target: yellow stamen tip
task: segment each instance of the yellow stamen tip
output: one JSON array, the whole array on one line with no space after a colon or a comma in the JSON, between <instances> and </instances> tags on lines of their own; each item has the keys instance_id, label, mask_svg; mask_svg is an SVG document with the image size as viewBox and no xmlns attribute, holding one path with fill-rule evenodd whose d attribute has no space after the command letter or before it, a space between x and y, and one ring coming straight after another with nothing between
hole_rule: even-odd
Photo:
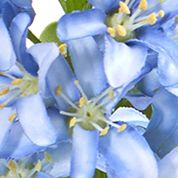
<instances>
[{"instance_id":1,"label":"yellow stamen tip","mask_svg":"<svg viewBox=\"0 0 178 178\"><path fill-rule=\"evenodd\" d=\"M158 14L159 17L164 17L165 13L163 10L160 10Z\"/></svg>"},{"instance_id":2,"label":"yellow stamen tip","mask_svg":"<svg viewBox=\"0 0 178 178\"><path fill-rule=\"evenodd\" d=\"M119 9L119 13L130 14L130 10L126 3L122 2L120 2L119 5L120 5Z\"/></svg>"},{"instance_id":3,"label":"yellow stamen tip","mask_svg":"<svg viewBox=\"0 0 178 178\"><path fill-rule=\"evenodd\" d=\"M87 102L86 98L82 97L81 97L79 101L79 107L82 108Z\"/></svg>"},{"instance_id":4,"label":"yellow stamen tip","mask_svg":"<svg viewBox=\"0 0 178 178\"><path fill-rule=\"evenodd\" d=\"M114 97L114 91L112 90L110 91L109 91L108 95L110 99L113 99Z\"/></svg>"},{"instance_id":5,"label":"yellow stamen tip","mask_svg":"<svg viewBox=\"0 0 178 178\"><path fill-rule=\"evenodd\" d=\"M35 171L39 172L41 170L42 164L40 160L39 160L37 164L35 166Z\"/></svg>"},{"instance_id":6,"label":"yellow stamen tip","mask_svg":"<svg viewBox=\"0 0 178 178\"><path fill-rule=\"evenodd\" d=\"M150 25L154 25L157 21L157 14L155 13L151 13L148 18L147 21Z\"/></svg>"},{"instance_id":7,"label":"yellow stamen tip","mask_svg":"<svg viewBox=\"0 0 178 178\"><path fill-rule=\"evenodd\" d=\"M49 162L52 161L52 157L49 153L45 152L44 155L45 160Z\"/></svg>"},{"instance_id":8,"label":"yellow stamen tip","mask_svg":"<svg viewBox=\"0 0 178 178\"><path fill-rule=\"evenodd\" d=\"M15 113L11 115L10 116L8 120L8 121L13 122L17 116L17 114Z\"/></svg>"},{"instance_id":9,"label":"yellow stamen tip","mask_svg":"<svg viewBox=\"0 0 178 178\"><path fill-rule=\"evenodd\" d=\"M115 36L116 38L116 30L114 28L110 27L109 28L108 26L107 31L110 35L110 36L114 38Z\"/></svg>"},{"instance_id":10,"label":"yellow stamen tip","mask_svg":"<svg viewBox=\"0 0 178 178\"><path fill-rule=\"evenodd\" d=\"M64 44L61 44L59 47L60 53L65 57L67 57L67 46L64 42Z\"/></svg>"},{"instance_id":11,"label":"yellow stamen tip","mask_svg":"<svg viewBox=\"0 0 178 178\"><path fill-rule=\"evenodd\" d=\"M8 169L15 173L17 169L17 166L15 161L14 160L10 160L8 163L7 167L10 168Z\"/></svg>"},{"instance_id":12,"label":"yellow stamen tip","mask_svg":"<svg viewBox=\"0 0 178 178\"><path fill-rule=\"evenodd\" d=\"M100 136L103 136L107 134L109 130L109 127L108 127L104 128L104 129L100 131Z\"/></svg>"},{"instance_id":13,"label":"yellow stamen tip","mask_svg":"<svg viewBox=\"0 0 178 178\"><path fill-rule=\"evenodd\" d=\"M124 26L120 25L118 25L117 28L117 34L122 37L125 37L127 34L127 32Z\"/></svg>"},{"instance_id":14,"label":"yellow stamen tip","mask_svg":"<svg viewBox=\"0 0 178 178\"><path fill-rule=\"evenodd\" d=\"M79 85L79 81L78 80L74 80L74 83L75 85Z\"/></svg>"},{"instance_id":15,"label":"yellow stamen tip","mask_svg":"<svg viewBox=\"0 0 178 178\"><path fill-rule=\"evenodd\" d=\"M178 20L178 14L176 17L176 20Z\"/></svg>"},{"instance_id":16,"label":"yellow stamen tip","mask_svg":"<svg viewBox=\"0 0 178 178\"><path fill-rule=\"evenodd\" d=\"M56 96L60 96L62 91L61 87L62 86L58 85L55 90L55 94Z\"/></svg>"},{"instance_id":17,"label":"yellow stamen tip","mask_svg":"<svg viewBox=\"0 0 178 178\"><path fill-rule=\"evenodd\" d=\"M0 109L5 109L3 108L7 105L6 104L2 104L4 103L0 104Z\"/></svg>"},{"instance_id":18,"label":"yellow stamen tip","mask_svg":"<svg viewBox=\"0 0 178 178\"><path fill-rule=\"evenodd\" d=\"M15 79L11 82L12 84L13 85L20 85L23 81L23 79Z\"/></svg>"},{"instance_id":19,"label":"yellow stamen tip","mask_svg":"<svg viewBox=\"0 0 178 178\"><path fill-rule=\"evenodd\" d=\"M143 11L147 10L148 6L147 0L141 0L139 5L138 8Z\"/></svg>"},{"instance_id":20,"label":"yellow stamen tip","mask_svg":"<svg viewBox=\"0 0 178 178\"><path fill-rule=\"evenodd\" d=\"M7 94L9 92L9 88L6 88L0 91L0 96Z\"/></svg>"},{"instance_id":21,"label":"yellow stamen tip","mask_svg":"<svg viewBox=\"0 0 178 178\"><path fill-rule=\"evenodd\" d=\"M69 123L69 128L71 128L75 126L77 122L77 119L75 117L71 119Z\"/></svg>"},{"instance_id":22,"label":"yellow stamen tip","mask_svg":"<svg viewBox=\"0 0 178 178\"><path fill-rule=\"evenodd\" d=\"M127 127L127 124L122 124L118 129L119 132L123 132Z\"/></svg>"}]
</instances>

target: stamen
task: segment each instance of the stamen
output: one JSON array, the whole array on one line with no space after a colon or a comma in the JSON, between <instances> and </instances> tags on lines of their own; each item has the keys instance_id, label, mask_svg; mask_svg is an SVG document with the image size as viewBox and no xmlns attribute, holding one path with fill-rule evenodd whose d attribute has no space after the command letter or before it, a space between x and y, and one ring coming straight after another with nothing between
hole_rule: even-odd
<instances>
[{"instance_id":1,"label":"stamen","mask_svg":"<svg viewBox=\"0 0 178 178\"><path fill-rule=\"evenodd\" d=\"M8 170L10 170L15 173L16 173L17 167L17 165L15 161L14 160L10 160L8 163L7 167L10 169Z\"/></svg>"},{"instance_id":2,"label":"stamen","mask_svg":"<svg viewBox=\"0 0 178 178\"><path fill-rule=\"evenodd\" d=\"M0 110L5 108L3 107L6 107L6 104L2 103L1 105L0 103Z\"/></svg>"},{"instance_id":3,"label":"stamen","mask_svg":"<svg viewBox=\"0 0 178 178\"><path fill-rule=\"evenodd\" d=\"M176 17L176 20L178 20L178 14Z\"/></svg>"},{"instance_id":4,"label":"stamen","mask_svg":"<svg viewBox=\"0 0 178 178\"><path fill-rule=\"evenodd\" d=\"M11 115L10 116L8 120L8 121L13 122L17 116L17 114L15 113Z\"/></svg>"},{"instance_id":5,"label":"stamen","mask_svg":"<svg viewBox=\"0 0 178 178\"><path fill-rule=\"evenodd\" d=\"M61 86L58 85L56 88L55 92L56 96L60 96L62 91Z\"/></svg>"},{"instance_id":6,"label":"stamen","mask_svg":"<svg viewBox=\"0 0 178 178\"><path fill-rule=\"evenodd\" d=\"M23 81L23 79L21 79L17 78L19 79L15 79L10 83L13 85L20 85Z\"/></svg>"},{"instance_id":7,"label":"stamen","mask_svg":"<svg viewBox=\"0 0 178 178\"><path fill-rule=\"evenodd\" d=\"M127 124L122 124L118 129L119 132L122 132L126 130L127 126Z\"/></svg>"},{"instance_id":8,"label":"stamen","mask_svg":"<svg viewBox=\"0 0 178 178\"><path fill-rule=\"evenodd\" d=\"M42 165L40 159L37 164L35 165L35 169L38 173L41 169Z\"/></svg>"},{"instance_id":9,"label":"stamen","mask_svg":"<svg viewBox=\"0 0 178 178\"><path fill-rule=\"evenodd\" d=\"M69 124L69 128L71 128L75 126L77 122L77 120L74 116L70 121Z\"/></svg>"},{"instance_id":10,"label":"stamen","mask_svg":"<svg viewBox=\"0 0 178 178\"><path fill-rule=\"evenodd\" d=\"M165 16L165 12L162 10L160 10L158 14L158 16L162 18L163 17Z\"/></svg>"},{"instance_id":11,"label":"stamen","mask_svg":"<svg viewBox=\"0 0 178 178\"><path fill-rule=\"evenodd\" d=\"M79 114L75 113L67 112L63 111L60 111L60 114L67 116L78 117L79 117Z\"/></svg>"},{"instance_id":12,"label":"stamen","mask_svg":"<svg viewBox=\"0 0 178 178\"><path fill-rule=\"evenodd\" d=\"M0 75L2 75L9 78L10 79L15 80L13 79L17 79L11 75L4 72L0 72Z\"/></svg>"},{"instance_id":13,"label":"stamen","mask_svg":"<svg viewBox=\"0 0 178 178\"><path fill-rule=\"evenodd\" d=\"M126 3L122 2L120 2L119 5L120 5L119 9L119 13L128 14L130 14L130 10Z\"/></svg>"},{"instance_id":14,"label":"stamen","mask_svg":"<svg viewBox=\"0 0 178 178\"><path fill-rule=\"evenodd\" d=\"M109 127L104 128L101 132L100 130L100 136L103 136L107 134L109 130Z\"/></svg>"},{"instance_id":15,"label":"stamen","mask_svg":"<svg viewBox=\"0 0 178 178\"><path fill-rule=\"evenodd\" d=\"M115 36L116 38L116 30L114 28L110 27L109 28L108 26L107 31L110 35L110 36L114 38Z\"/></svg>"},{"instance_id":16,"label":"stamen","mask_svg":"<svg viewBox=\"0 0 178 178\"><path fill-rule=\"evenodd\" d=\"M148 6L147 0L141 0L139 5L138 8L143 11L147 10Z\"/></svg>"},{"instance_id":17,"label":"stamen","mask_svg":"<svg viewBox=\"0 0 178 178\"><path fill-rule=\"evenodd\" d=\"M79 107L82 108L87 102L86 98L82 97L81 97L79 101Z\"/></svg>"},{"instance_id":18,"label":"stamen","mask_svg":"<svg viewBox=\"0 0 178 178\"><path fill-rule=\"evenodd\" d=\"M44 159L49 162L52 161L52 157L49 153L45 152L44 155Z\"/></svg>"},{"instance_id":19,"label":"stamen","mask_svg":"<svg viewBox=\"0 0 178 178\"><path fill-rule=\"evenodd\" d=\"M59 49L61 53L64 57L67 57L67 44L63 43L65 44L61 44L59 47Z\"/></svg>"},{"instance_id":20,"label":"stamen","mask_svg":"<svg viewBox=\"0 0 178 178\"><path fill-rule=\"evenodd\" d=\"M124 26L122 25L118 25L116 29L117 34L122 37L125 37L127 34L127 32Z\"/></svg>"},{"instance_id":21,"label":"stamen","mask_svg":"<svg viewBox=\"0 0 178 178\"><path fill-rule=\"evenodd\" d=\"M6 88L0 91L0 96L7 94L9 92L9 88Z\"/></svg>"},{"instance_id":22,"label":"stamen","mask_svg":"<svg viewBox=\"0 0 178 178\"><path fill-rule=\"evenodd\" d=\"M151 13L147 19L147 21L150 25L154 25L157 21L157 14L155 13Z\"/></svg>"},{"instance_id":23,"label":"stamen","mask_svg":"<svg viewBox=\"0 0 178 178\"><path fill-rule=\"evenodd\" d=\"M80 85L78 80L75 80L74 83L78 89L82 96L88 100L88 99L85 93Z\"/></svg>"}]
</instances>

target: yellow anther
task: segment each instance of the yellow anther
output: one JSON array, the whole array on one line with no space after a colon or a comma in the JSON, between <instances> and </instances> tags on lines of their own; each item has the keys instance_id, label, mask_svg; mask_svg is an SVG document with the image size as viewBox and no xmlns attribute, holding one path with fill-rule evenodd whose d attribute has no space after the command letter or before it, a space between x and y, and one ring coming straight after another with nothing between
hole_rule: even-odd
<instances>
[{"instance_id":1,"label":"yellow anther","mask_svg":"<svg viewBox=\"0 0 178 178\"><path fill-rule=\"evenodd\" d=\"M158 14L159 17L164 17L165 13L163 10L160 10Z\"/></svg>"},{"instance_id":2,"label":"yellow anther","mask_svg":"<svg viewBox=\"0 0 178 178\"><path fill-rule=\"evenodd\" d=\"M147 0L141 0L139 5L138 8L143 11L147 10L148 6Z\"/></svg>"},{"instance_id":3,"label":"yellow anther","mask_svg":"<svg viewBox=\"0 0 178 178\"><path fill-rule=\"evenodd\" d=\"M100 131L100 136L103 136L107 134L109 130L109 127L108 127L104 128L104 129Z\"/></svg>"},{"instance_id":4,"label":"yellow anther","mask_svg":"<svg viewBox=\"0 0 178 178\"><path fill-rule=\"evenodd\" d=\"M130 14L130 10L126 3L122 2L120 2L119 5L120 5L119 9L119 13Z\"/></svg>"},{"instance_id":5,"label":"yellow anther","mask_svg":"<svg viewBox=\"0 0 178 178\"><path fill-rule=\"evenodd\" d=\"M45 152L44 155L45 160L49 162L52 161L52 157L49 153Z\"/></svg>"},{"instance_id":6,"label":"yellow anther","mask_svg":"<svg viewBox=\"0 0 178 178\"><path fill-rule=\"evenodd\" d=\"M17 116L17 114L15 113L11 115L10 116L8 119L8 121L13 122L14 120Z\"/></svg>"},{"instance_id":7,"label":"yellow anther","mask_svg":"<svg viewBox=\"0 0 178 178\"><path fill-rule=\"evenodd\" d=\"M114 38L115 36L116 38L116 30L114 28L110 27L109 28L108 26L107 31L110 35L110 36Z\"/></svg>"},{"instance_id":8,"label":"yellow anther","mask_svg":"<svg viewBox=\"0 0 178 178\"><path fill-rule=\"evenodd\" d=\"M178 14L176 17L176 20L178 20Z\"/></svg>"},{"instance_id":9,"label":"yellow anther","mask_svg":"<svg viewBox=\"0 0 178 178\"><path fill-rule=\"evenodd\" d=\"M157 14L155 13L151 13L147 19L147 21L150 25L154 25L157 21Z\"/></svg>"},{"instance_id":10,"label":"yellow anther","mask_svg":"<svg viewBox=\"0 0 178 178\"><path fill-rule=\"evenodd\" d=\"M118 129L119 132L123 132L127 127L127 124L122 124Z\"/></svg>"},{"instance_id":11,"label":"yellow anther","mask_svg":"<svg viewBox=\"0 0 178 178\"><path fill-rule=\"evenodd\" d=\"M122 37L125 37L127 34L127 32L124 26L120 25L118 25L116 31L117 29L117 34Z\"/></svg>"},{"instance_id":12,"label":"yellow anther","mask_svg":"<svg viewBox=\"0 0 178 178\"><path fill-rule=\"evenodd\" d=\"M71 128L75 126L77 122L77 120L74 116L70 121L69 124L69 128Z\"/></svg>"},{"instance_id":13,"label":"yellow anther","mask_svg":"<svg viewBox=\"0 0 178 178\"><path fill-rule=\"evenodd\" d=\"M82 97L81 97L79 101L79 107L82 108L87 102L86 98Z\"/></svg>"},{"instance_id":14,"label":"yellow anther","mask_svg":"<svg viewBox=\"0 0 178 178\"><path fill-rule=\"evenodd\" d=\"M60 96L62 91L61 87L62 86L58 85L55 90L55 94L56 96Z\"/></svg>"},{"instance_id":15,"label":"yellow anther","mask_svg":"<svg viewBox=\"0 0 178 178\"><path fill-rule=\"evenodd\" d=\"M112 90L110 91L109 91L108 95L110 99L113 99L114 97L114 91Z\"/></svg>"},{"instance_id":16,"label":"yellow anther","mask_svg":"<svg viewBox=\"0 0 178 178\"><path fill-rule=\"evenodd\" d=\"M42 166L42 164L40 160L39 160L37 164L35 166L35 171L39 172L41 170Z\"/></svg>"},{"instance_id":17,"label":"yellow anther","mask_svg":"<svg viewBox=\"0 0 178 178\"><path fill-rule=\"evenodd\" d=\"M61 44L59 47L60 52L65 58L67 55L67 46L64 42L64 44Z\"/></svg>"},{"instance_id":18,"label":"yellow anther","mask_svg":"<svg viewBox=\"0 0 178 178\"><path fill-rule=\"evenodd\" d=\"M0 105L0 110L3 109L5 109L3 108L7 105L3 103L1 104Z\"/></svg>"},{"instance_id":19,"label":"yellow anther","mask_svg":"<svg viewBox=\"0 0 178 178\"><path fill-rule=\"evenodd\" d=\"M6 88L0 91L0 96L7 94L9 92L9 88Z\"/></svg>"},{"instance_id":20,"label":"yellow anther","mask_svg":"<svg viewBox=\"0 0 178 178\"><path fill-rule=\"evenodd\" d=\"M8 163L7 168L8 166L9 170L15 173L17 169L17 166L15 161L14 160L10 160Z\"/></svg>"},{"instance_id":21,"label":"yellow anther","mask_svg":"<svg viewBox=\"0 0 178 178\"><path fill-rule=\"evenodd\" d=\"M11 83L14 85L20 85L23 81L23 79L14 79Z\"/></svg>"},{"instance_id":22,"label":"yellow anther","mask_svg":"<svg viewBox=\"0 0 178 178\"><path fill-rule=\"evenodd\" d=\"M167 0L159 0L160 3L163 3Z\"/></svg>"},{"instance_id":23,"label":"yellow anther","mask_svg":"<svg viewBox=\"0 0 178 178\"><path fill-rule=\"evenodd\" d=\"M79 81L78 80L74 80L74 83L75 85L79 85Z\"/></svg>"}]
</instances>

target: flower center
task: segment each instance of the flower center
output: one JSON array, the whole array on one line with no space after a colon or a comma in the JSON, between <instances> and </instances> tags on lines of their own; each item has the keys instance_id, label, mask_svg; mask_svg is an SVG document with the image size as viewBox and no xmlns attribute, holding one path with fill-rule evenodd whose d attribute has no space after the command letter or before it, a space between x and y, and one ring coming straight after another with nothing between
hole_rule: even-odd
<instances>
[{"instance_id":1,"label":"flower center","mask_svg":"<svg viewBox=\"0 0 178 178\"><path fill-rule=\"evenodd\" d=\"M2 109L6 106L11 102L15 100L18 97L30 96L36 94L38 91L38 81L37 77L35 77L28 73L23 67L18 64L18 66L21 71L23 75L23 77L21 78L14 77L14 76L6 72L0 72L0 75L6 78L10 79L10 83L1 85L0 88L0 96L7 95L5 94L10 94L10 95L4 102L0 104L0 109Z\"/></svg>"},{"instance_id":2,"label":"flower center","mask_svg":"<svg viewBox=\"0 0 178 178\"><path fill-rule=\"evenodd\" d=\"M107 30L110 35L117 40L123 42L127 41L127 40L132 38L135 37L135 30L143 26L148 25L154 25L157 21L160 18L164 17L164 13L165 14L163 10L158 11L160 12L155 12L149 13L149 10L151 10L155 7L152 7L148 8L148 5L147 0L140 0L140 2L136 10L132 13L131 11L131 7L133 4L134 3L130 0L125 0L125 2L120 1L118 12L108 16L107 21L108 28ZM161 3L163 3L163 1L160 1L156 6Z\"/></svg>"},{"instance_id":3,"label":"flower center","mask_svg":"<svg viewBox=\"0 0 178 178\"><path fill-rule=\"evenodd\" d=\"M107 134L110 125L117 128L121 132L126 125L125 126L121 126L117 124L113 123L106 118L106 114L105 105L106 105L113 99L115 94L113 89L110 87L108 88L99 95L96 97L89 99L87 97L80 85L78 81L74 81L74 82L81 94L81 96L78 102L77 103L73 103L67 96L62 93L61 88L59 85L56 88L56 94L57 96L61 96L72 108L69 109L75 112L72 112L60 111L61 114L69 117L70 118L69 127L73 127L77 124L79 124L83 129L88 130L99 130L101 136Z\"/></svg>"}]
</instances>

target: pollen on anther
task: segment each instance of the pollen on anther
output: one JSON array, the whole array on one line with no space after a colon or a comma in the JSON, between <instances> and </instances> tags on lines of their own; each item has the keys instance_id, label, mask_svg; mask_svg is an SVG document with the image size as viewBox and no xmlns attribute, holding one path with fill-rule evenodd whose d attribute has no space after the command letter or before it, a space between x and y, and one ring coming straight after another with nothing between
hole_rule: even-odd
<instances>
[{"instance_id":1,"label":"pollen on anther","mask_svg":"<svg viewBox=\"0 0 178 178\"><path fill-rule=\"evenodd\" d=\"M109 130L109 127L108 127L104 128L104 129L100 131L100 136L103 136L107 134Z\"/></svg>"},{"instance_id":2,"label":"pollen on anther","mask_svg":"<svg viewBox=\"0 0 178 178\"><path fill-rule=\"evenodd\" d=\"M116 30L114 28L110 27L109 28L108 26L107 31L110 35L110 36L114 38L115 36L116 38Z\"/></svg>"},{"instance_id":3,"label":"pollen on anther","mask_svg":"<svg viewBox=\"0 0 178 178\"><path fill-rule=\"evenodd\" d=\"M156 23L157 19L157 14L155 13L151 13L147 19L147 21L150 25L154 25Z\"/></svg>"},{"instance_id":4,"label":"pollen on anther","mask_svg":"<svg viewBox=\"0 0 178 178\"><path fill-rule=\"evenodd\" d=\"M124 26L120 25L118 25L117 28L117 34L122 37L125 37L127 33L127 32Z\"/></svg>"},{"instance_id":5,"label":"pollen on anther","mask_svg":"<svg viewBox=\"0 0 178 178\"><path fill-rule=\"evenodd\" d=\"M82 108L87 102L87 100L83 97L81 97L79 101L79 107Z\"/></svg>"},{"instance_id":6,"label":"pollen on anther","mask_svg":"<svg viewBox=\"0 0 178 178\"><path fill-rule=\"evenodd\" d=\"M0 110L3 109L5 109L3 108L7 105L3 103L1 104L0 105Z\"/></svg>"},{"instance_id":7,"label":"pollen on anther","mask_svg":"<svg viewBox=\"0 0 178 178\"><path fill-rule=\"evenodd\" d=\"M71 128L75 126L77 122L77 120L74 116L70 121L69 124L69 128Z\"/></svg>"},{"instance_id":8,"label":"pollen on anther","mask_svg":"<svg viewBox=\"0 0 178 178\"><path fill-rule=\"evenodd\" d=\"M8 163L7 167L13 172L15 173L17 169L17 166L15 161L14 160L10 160Z\"/></svg>"},{"instance_id":9,"label":"pollen on anther","mask_svg":"<svg viewBox=\"0 0 178 178\"><path fill-rule=\"evenodd\" d=\"M7 94L9 92L9 88L6 88L0 91L0 96Z\"/></svg>"},{"instance_id":10,"label":"pollen on anther","mask_svg":"<svg viewBox=\"0 0 178 178\"><path fill-rule=\"evenodd\" d=\"M64 44L61 44L59 47L60 52L65 58L67 55L67 46L64 42Z\"/></svg>"},{"instance_id":11,"label":"pollen on anther","mask_svg":"<svg viewBox=\"0 0 178 178\"><path fill-rule=\"evenodd\" d=\"M119 9L119 13L130 14L130 10L126 3L122 2L120 2L119 5L120 5Z\"/></svg>"},{"instance_id":12,"label":"pollen on anther","mask_svg":"<svg viewBox=\"0 0 178 178\"><path fill-rule=\"evenodd\" d=\"M13 80L12 80L11 84L14 85L20 85L23 81L23 79L15 79Z\"/></svg>"},{"instance_id":13,"label":"pollen on anther","mask_svg":"<svg viewBox=\"0 0 178 178\"><path fill-rule=\"evenodd\" d=\"M164 17L165 13L163 10L160 10L158 14L159 17Z\"/></svg>"},{"instance_id":14,"label":"pollen on anther","mask_svg":"<svg viewBox=\"0 0 178 178\"><path fill-rule=\"evenodd\" d=\"M35 166L35 170L38 172L41 170L42 164L40 160L39 160Z\"/></svg>"},{"instance_id":15,"label":"pollen on anther","mask_svg":"<svg viewBox=\"0 0 178 178\"><path fill-rule=\"evenodd\" d=\"M9 122L13 122L14 120L17 116L17 115L18 114L14 113L11 115L10 116L8 119Z\"/></svg>"},{"instance_id":16,"label":"pollen on anther","mask_svg":"<svg viewBox=\"0 0 178 178\"><path fill-rule=\"evenodd\" d=\"M148 6L147 0L141 0L139 5L138 8L143 11L147 10Z\"/></svg>"},{"instance_id":17,"label":"pollen on anther","mask_svg":"<svg viewBox=\"0 0 178 178\"><path fill-rule=\"evenodd\" d=\"M60 96L62 91L61 87L62 86L58 85L55 90L55 94L56 96Z\"/></svg>"},{"instance_id":18,"label":"pollen on anther","mask_svg":"<svg viewBox=\"0 0 178 178\"><path fill-rule=\"evenodd\" d=\"M122 124L118 129L119 132L123 132L127 127L127 124Z\"/></svg>"}]
</instances>

